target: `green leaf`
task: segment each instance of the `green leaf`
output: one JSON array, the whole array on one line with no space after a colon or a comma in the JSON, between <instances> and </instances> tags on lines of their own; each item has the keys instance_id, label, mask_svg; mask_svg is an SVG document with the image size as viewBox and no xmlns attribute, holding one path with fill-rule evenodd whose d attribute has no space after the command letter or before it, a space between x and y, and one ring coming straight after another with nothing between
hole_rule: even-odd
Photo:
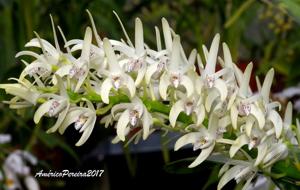
<instances>
[{"instance_id":1,"label":"green leaf","mask_svg":"<svg viewBox=\"0 0 300 190\"><path fill-rule=\"evenodd\" d=\"M188 168L188 165L196 158L194 157L189 157L191 158L186 158L174 161L169 163L164 166L164 170L169 173L176 174L189 174L197 172L198 172L202 169L200 167L190 168Z\"/></svg>"},{"instance_id":2,"label":"green leaf","mask_svg":"<svg viewBox=\"0 0 300 190\"><path fill-rule=\"evenodd\" d=\"M36 134L39 140L47 146L47 147L52 148L59 147L63 149L65 151L71 156L79 163L79 158L78 156L72 148L57 136L53 134L48 134L43 131L39 129L38 130Z\"/></svg>"},{"instance_id":3,"label":"green leaf","mask_svg":"<svg viewBox=\"0 0 300 190\"><path fill-rule=\"evenodd\" d=\"M218 174L220 169L219 165L215 165L217 166L214 166L207 181L202 189L203 190L209 189L209 187L213 184L218 182L219 181Z\"/></svg>"},{"instance_id":4,"label":"green leaf","mask_svg":"<svg viewBox=\"0 0 300 190\"><path fill-rule=\"evenodd\" d=\"M235 21L239 19L243 12L244 12L256 1L254 0L248 0L244 2L232 16L227 20L225 24L225 28L227 28L231 26Z\"/></svg>"}]
</instances>

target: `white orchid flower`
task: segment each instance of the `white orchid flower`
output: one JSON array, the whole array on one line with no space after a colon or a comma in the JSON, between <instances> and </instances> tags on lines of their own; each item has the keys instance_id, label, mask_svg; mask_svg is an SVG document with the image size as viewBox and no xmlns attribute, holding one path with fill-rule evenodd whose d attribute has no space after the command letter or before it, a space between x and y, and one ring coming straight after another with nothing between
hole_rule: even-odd
<instances>
[{"instance_id":1,"label":"white orchid flower","mask_svg":"<svg viewBox=\"0 0 300 190\"><path fill-rule=\"evenodd\" d=\"M143 131L143 139L145 140L148 136L150 132L150 128L153 124L152 117L143 103L139 98L135 97L134 96L131 103L122 103L114 106L111 111L113 116L115 117L117 111L124 110L118 119L118 121L116 127L117 131L117 135L120 140L125 141L125 137L127 136L130 131L137 127L141 127Z\"/></svg>"},{"instance_id":2,"label":"white orchid flower","mask_svg":"<svg viewBox=\"0 0 300 190\"><path fill-rule=\"evenodd\" d=\"M186 96L177 101L172 107L170 111L169 118L169 119L171 126L175 127L177 119L180 113L183 112L187 114L188 115L192 115L190 114L195 113L197 119L196 120L196 125L199 126L203 121L205 117L205 109L203 104L202 103L201 98L197 95L195 94L188 98Z\"/></svg>"},{"instance_id":3,"label":"white orchid flower","mask_svg":"<svg viewBox=\"0 0 300 190\"><path fill-rule=\"evenodd\" d=\"M177 35L175 35L172 46L172 51L171 56L170 63L160 78L159 87L159 91L162 98L162 99L166 100L167 98L167 91L169 86L173 86L176 90L179 86L183 86L185 88L187 96L188 97L192 95L194 91L194 86L192 81L186 74L190 66L188 62L184 60L182 54L180 41L180 37Z\"/></svg>"},{"instance_id":4,"label":"white orchid flower","mask_svg":"<svg viewBox=\"0 0 300 190\"><path fill-rule=\"evenodd\" d=\"M104 55L103 44L104 43L100 42L100 47L97 46L92 44L90 45L89 62L90 66L88 66L92 69L96 69L94 70L99 71L102 69L105 69L107 66L106 62L104 62ZM78 39L74 39L69 41L65 44L65 47L73 46L72 47L70 50L72 52L78 51L79 50L83 51L84 46L86 41Z\"/></svg>"},{"instance_id":5,"label":"white orchid flower","mask_svg":"<svg viewBox=\"0 0 300 190\"><path fill-rule=\"evenodd\" d=\"M210 49L208 53L208 51L204 45L203 47L206 63L205 67L201 72L201 76L196 82L197 93L201 93L203 86L207 89L216 89L214 90L210 90L207 97L208 101L212 102L219 96L222 102L226 99L228 91L226 84L220 77L227 73L228 69L226 68L219 71L215 72L217 60L217 56L219 47L220 36L218 33L214 38ZM212 99L214 100L209 100Z\"/></svg>"},{"instance_id":6,"label":"white orchid flower","mask_svg":"<svg viewBox=\"0 0 300 190\"><path fill-rule=\"evenodd\" d=\"M269 148L268 147L267 153L263 159L262 164L263 162L263 167L265 168L270 166L276 162L287 157L288 153L288 149L286 145L285 144L281 142L276 142L278 143L272 143Z\"/></svg>"},{"instance_id":7,"label":"white orchid flower","mask_svg":"<svg viewBox=\"0 0 300 190\"><path fill-rule=\"evenodd\" d=\"M28 102L32 105L36 105L38 99L40 95L40 91L39 93L29 82L27 83L23 83L5 84L0 84L0 88L4 89L6 93L20 98ZM5 102L8 103L14 103L12 102Z\"/></svg>"},{"instance_id":8,"label":"white orchid flower","mask_svg":"<svg viewBox=\"0 0 300 190\"><path fill-rule=\"evenodd\" d=\"M96 111L93 105L90 101L86 100L87 107L71 107L65 117L58 130L60 134L63 134L68 127L69 126L74 123L75 130L79 130L79 133L82 133L82 135L78 142L77 141L76 146L80 146L85 143L91 134L94 128L94 126L96 122L97 117L96 115Z\"/></svg>"},{"instance_id":9,"label":"white orchid flower","mask_svg":"<svg viewBox=\"0 0 300 190\"><path fill-rule=\"evenodd\" d=\"M90 68L89 63L90 65L90 54L92 38L92 31L90 27L87 27L85 33L84 40L82 46L81 56L77 60L73 60L72 64L67 64L61 67L54 73L57 75L61 77L67 76L76 80L73 88L75 92L78 92L83 83L84 83L87 76ZM55 78L54 78L53 82L56 83Z\"/></svg>"},{"instance_id":10,"label":"white orchid flower","mask_svg":"<svg viewBox=\"0 0 300 190\"><path fill-rule=\"evenodd\" d=\"M40 38L36 33L37 37L37 38L32 39L32 40L25 44L25 47L37 47L42 49L42 53L43 54L39 55L31 51L22 51L17 54L16 57L27 55L34 57L36 60L26 66L22 73L21 73L20 77L21 81L25 76L29 75L30 77L36 75L38 75L44 77L49 76L55 68L56 67L61 63L65 63L71 55L63 53L60 49L52 16L50 15L53 32L55 47L45 40Z\"/></svg>"},{"instance_id":11,"label":"white orchid flower","mask_svg":"<svg viewBox=\"0 0 300 190\"><path fill-rule=\"evenodd\" d=\"M172 52L172 38L170 26L165 18L162 18L162 25L165 45L165 49L162 49L162 46L160 34L158 27L155 27L156 37L157 47L157 51L155 51L151 49L147 49L147 53L153 58L151 59L150 60L150 65L149 65L145 74L145 80L147 84L149 84L152 77L156 79L158 79L161 75L166 67L169 65Z\"/></svg>"},{"instance_id":12,"label":"white orchid flower","mask_svg":"<svg viewBox=\"0 0 300 190\"><path fill-rule=\"evenodd\" d=\"M252 126L257 123L260 128L262 129L265 125L265 117L263 112L259 106L257 102L257 101L259 97L258 95L252 95L252 94L249 90L249 85L253 64L249 63L246 68L244 73L241 77L240 75L241 80L240 82L238 91L234 94L229 102L228 109L230 109L230 113L232 122L233 129L237 129L238 124L238 120L241 116L246 118L247 128L248 135L250 135ZM235 69L236 73L238 73L237 69L236 71ZM240 74L235 74L238 75Z\"/></svg>"},{"instance_id":13,"label":"white orchid flower","mask_svg":"<svg viewBox=\"0 0 300 190\"><path fill-rule=\"evenodd\" d=\"M117 58L111 45L108 39L106 37L103 41L104 45L103 45L105 53L106 54L109 67L109 71L108 76L104 81L101 87L101 97L103 102L107 104L109 103L109 95L112 88L116 89L117 90L121 88L127 88L129 92L129 96L132 98L135 94L136 89L135 84L132 78L123 71L118 62Z\"/></svg>"},{"instance_id":14,"label":"white orchid flower","mask_svg":"<svg viewBox=\"0 0 300 190\"><path fill-rule=\"evenodd\" d=\"M216 142L226 143L226 144L230 142L220 137L219 128L219 124L218 126L219 121L218 117L216 115L212 114L209 119L208 128L207 130L204 126L201 125L198 129L193 123L192 125L194 126L188 126L191 128L197 128L198 132L191 132L184 135L177 140L175 144L174 149L176 151L182 147L188 144L193 144L193 150L195 151L199 149L201 149L201 153L199 155L188 167L191 168L195 167L200 164L208 158L213 151L213 150L215 146Z\"/></svg>"},{"instance_id":15,"label":"white orchid flower","mask_svg":"<svg viewBox=\"0 0 300 190\"><path fill-rule=\"evenodd\" d=\"M117 41L111 41L111 44L114 45L114 49L120 51L125 57L124 59L120 60L119 64L122 66L127 73L134 73L137 75L135 81L135 86L139 86L143 79L147 69L148 60L146 52L144 45L143 28L141 20L138 18L136 18L135 23L135 44L134 48L130 47L125 44L121 43L117 43Z\"/></svg>"},{"instance_id":16,"label":"white orchid flower","mask_svg":"<svg viewBox=\"0 0 300 190\"><path fill-rule=\"evenodd\" d=\"M267 74L265 78L264 82L260 91L262 97L262 101L265 109L266 115L267 120L272 123L276 138L279 138L281 135L283 131L284 124L282 119L279 113L274 109L278 107L279 107L280 110L280 103L278 102L270 102L270 92L272 83L274 76L274 69L270 69Z\"/></svg>"},{"instance_id":17,"label":"white orchid flower","mask_svg":"<svg viewBox=\"0 0 300 190\"><path fill-rule=\"evenodd\" d=\"M253 148L258 148L258 151L260 151L260 148L264 147L264 145L268 145L266 143L262 142L264 137L266 136L266 133L258 128L259 127L255 127L251 130L253 130L250 136L249 136L245 133L240 134L235 140L231 147L230 148L229 153L231 158L237 153L239 149L241 149L244 145L248 145L248 149L250 150ZM262 145L262 147L258 147L261 145ZM244 125L243 127L245 127ZM258 154L260 154L259 152Z\"/></svg>"},{"instance_id":18,"label":"white orchid flower","mask_svg":"<svg viewBox=\"0 0 300 190\"><path fill-rule=\"evenodd\" d=\"M57 87L58 87L60 91L60 95L50 93L48 94L46 93L39 96L39 98L43 99L47 99L46 100L43 104L42 103L36 111L33 118L35 123L37 124L43 116L53 117L57 118L56 122L51 128L47 130L48 133L55 132L62 123L64 119L65 118L70 106L70 104L64 83L62 79L58 76L56 74L57 82Z\"/></svg>"},{"instance_id":19,"label":"white orchid flower","mask_svg":"<svg viewBox=\"0 0 300 190\"><path fill-rule=\"evenodd\" d=\"M3 171L6 178L6 182L5 185L8 189L12 190L21 189L21 181L22 179L24 184L27 190L38 190L40 189L39 185L37 181L30 173L30 167L25 164L27 160L30 164L35 165L37 164L37 160L33 155L26 151L17 150L13 152L5 159L3 167Z\"/></svg>"},{"instance_id":20,"label":"white orchid flower","mask_svg":"<svg viewBox=\"0 0 300 190\"><path fill-rule=\"evenodd\" d=\"M233 166L229 169L226 168L230 166L226 163L221 169L219 175L220 176L222 175L217 187L217 190L221 190L227 183L233 179L237 182L235 183L239 183L242 181L246 181L246 182L243 186L242 190L247 190L251 184L251 182L254 178L256 175L258 171L257 167L253 166L254 165L250 162L243 162L243 166L242 164ZM224 173L224 169L225 167L227 171L225 172Z\"/></svg>"},{"instance_id":21,"label":"white orchid flower","mask_svg":"<svg viewBox=\"0 0 300 190\"><path fill-rule=\"evenodd\" d=\"M41 98L48 98L48 100L39 106L34 115L34 122L37 124L43 116L53 117L57 117L57 121L56 122L47 132L55 132L59 127L61 125L67 114L70 106L69 100L66 97L57 95L55 94L44 94L39 97Z\"/></svg>"}]
</instances>

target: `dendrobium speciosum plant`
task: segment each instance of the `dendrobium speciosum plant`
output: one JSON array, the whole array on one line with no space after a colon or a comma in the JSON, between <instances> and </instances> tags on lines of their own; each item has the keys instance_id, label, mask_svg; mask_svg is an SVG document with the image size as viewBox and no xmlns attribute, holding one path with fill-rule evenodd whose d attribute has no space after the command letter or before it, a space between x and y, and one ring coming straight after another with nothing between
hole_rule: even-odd
<instances>
[{"instance_id":1,"label":"dendrobium speciosum plant","mask_svg":"<svg viewBox=\"0 0 300 190\"><path fill-rule=\"evenodd\" d=\"M270 99L270 91L274 74L274 69L269 70L262 84L257 80L258 92L252 91L249 85L253 64L249 63L246 69L242 71L233 63L228 46L224 43L220 46L220 35L216 34L209 48L203 45L203 57L195 49L187 56L181 44L181 38L170 27L166 19L162 18L162 34L159 28L155 27L157 46L153 49L144 42L143 26L139 17L135 21L134 42L130 39L118 16L117 17L125 34L125 40L102 39L98 34L92 17L88 11L92 27L87 27L83 39L75 39L67 41L62 31L58 28L64 42L58 41L56 28L51 17L54 37L54 45L37 35L24 46L41 48L41 53L26 50L18 53L16 57L31 56L34 60L30 63L23 61L25 67L19 78L12 78L13 83L1 84L0 87L13 96L11 100L4 102L14 109L21 109L29 107L37 107L33 120L37 124L42 117L56 118L56 122L47 132L51 133L58 132L62 134L69 127L74 127L82 135L75 146L81 146L87 141L96 124L97 116L105 127L111 126L117 129L113 143L146 140L155 130L177 131L180 135L174 146L175 152L190 143L197 156L188 167L195 167L212 158L224 164L220 171L218 189L222 189L231 179L244 184L243 189L247 189L256 176L261 174L272 177L272 166L279 161L289 157L289 146L299 146L300 140L300 127L298 119L296 125L292 125L292 104L288 103L283 119L279 113L281 106L279 102L275 102ZM223 58L218 56L222 50ZM290 164L297 164L299 173L299 162Z\"/></svg>"}]
</instances>

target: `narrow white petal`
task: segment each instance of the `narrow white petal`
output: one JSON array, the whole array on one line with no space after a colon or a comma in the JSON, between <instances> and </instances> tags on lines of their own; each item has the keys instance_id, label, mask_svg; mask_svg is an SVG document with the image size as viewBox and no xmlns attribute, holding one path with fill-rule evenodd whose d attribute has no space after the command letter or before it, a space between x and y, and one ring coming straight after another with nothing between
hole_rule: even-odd
<instances>
[{"instance_id":1,"label":"narrow white petal","mask_svg":"<svg viewBox=\"0 0 300 190\"><path fill-rule=\"evenodd\" d=\"M255 161L255 164L253 165L257 166L262 162L267 153L268 148L267 143L264 143L260 144L257 148L257 153L258 151L257 157Z\"/></svg>"},{"instance_id":2,"label":"narrow white petal","mask_svg":"<svg viewBox=\"0 0 300 190\"><path fill-rule=\"evenodd\" d=\"M235 76L237 80L238 85L241 86L243 82L243 72L239 69L237 65L234 64L233 67L234 65L234 70Z\"/></svg>"},{"instance_id":3,"label":"narrow white petal","mask_svg":"<svg viewBox=\"0 0 300 190\"><path fill-rule=\"evenodd\" d=\"M195 49L193 49L189 56L188 60L189 64L194 65L196 60L197 52L197 50Z\"/></svg>"},{"instance_id":4,"label":"narrow white petal","mask_svg":"<svg viewBox=\"0 0 300 190\"><path fill-rule=\"evenodd\" d=\"M120 24L124 34L127 40L127 42L132 48L133 46L133 45L128 35L122 22L118 15L114 10L113 12L117 18L119 22L119 24Z\"/></svg>"},{"instance_id":5,"label":"narrow white petal","mask_svg":"<svg viewBox=\"0 0 300 190\"><path fill-rule=\"evenodd\" d=\"M158 63L157 62L153 64L151 64L151 65L147 67L147 70L145 74L145 80L147 84L149 84L151 79L153 75L157 70Z\"/></svg>"},{"instance_id":6,"label":"narrow white petal","mask_svg":"<svg viewBox=\"0 0 300 190\"><path fill-rule=\"evenodd\" d=\"M204 67L204 65L203 64L199 53L197 53L197 63L200 74L202 75Z\"/></svg>"},{"instance_id":7,"label":"narrow white petal","mask_svg":"<svg viewBox=\"0 0 300 190\"><path fill-rule=\"evenodd\" d=\"M92 122L90 124L84 131L81 137L77 143L74 145L79 146L80 146L85 143L91 134L94 128L95 123L96 121L96 117L94 117Z\"/></svg>"},{"instance_id":8,"label":"narrow white petal","mask_svg":"<svg viewBox=\"0 0 300 190\"><path fill-rule=\"evenodd\" d=\"M103 47L108 60L109 70L112 72L121 72L121 68L117 60L117 58L111 45L110 41L106 38L104 38L103 43Z\"/></svg>"},{"instance_id":9,"label":"narrow white petal","mask_svg":"<svg viewBox=\"0 0 300 190\"><path fill-rule=\"evenodd\" d=\"M219 95L218 91L214 89L215 90L213 90L209 92L207 97L205 101L205 107L208 113L209 112L210 112L213 102L219 97Z\"/></svg>"},{"instance_id":10,"label":"narrow white petal","mask_svg":"<svg viewBox=\"0 0 300 190\"><path fill-rule=\"evenodd\" d=\"M226 162L221 168L219 171L218 176L219 177L221 177L225 172L229 170L230 164L230 162Z\"/></svg>"},{"instance_id":11,"label":"narrow white petal","mask_svg":"<svg viewBox=\"0 0 300 190\"><path fill-rule=\"evenodd\" d=\"M210 116L208 126L208 130L209 134L213 136L215 138L216 138L215 135L216 137L216 132L219 126L218 123L219 123L219 119L217 115L213 113Z\"/></svg>"},{"instance_id":12,"label":"narrow white petal","mask_svg":"<svg viewBox=\"0 0 300 190\"><path fill-rule=\"evenodd\" d=\"M218 50L219 46L220 36L219 34L216 34L212 42L209 52L207 63L205 67L205 73L207 74L211 74L215 73L215 69L216 65Z\"/></svg>"},{"instance_id":13,"label":"narrow white petal","mask_svg":"<svg viewBox=\"0 0 300 190\"><path fill-rule=\"evenodd\" d=\"M298 143L299 145L300 143L300 123L297 117L296 121L296 125L297 129L295 130Z\"/></svg>"},{"instance_id":14,"label":"narrow white petal","mask_svg":"<svg viewBox=\"0 0 300 190\"><path fill-rule=\"evenodd\" d=\"M138 18L136 18L135 21L135 44L136 54L138 55L142 55L144 52L144 43L143 32L143 28L141 20Z\"/></svg>"},{"instance_id":15,"label":"narrow white petal","mask_svg":"<svg viewBox=\"0 0 300 190\"><path fill-rule=\"evenodd\" d=\"M208 158L212 152L214 148L215 142L212 142L214 143L210 146L204 149L202 149L200 155L187 167L192 168L198 166L200 164Z\"/></svg>"},{"instance_id":16,"label":"narrow white petal","mask_svg":"<svg viewBox=\"0 0 300 190\"><path fill-rule=\"evenodd\" d=\"M260 129L264 129L263 128L265 124L265 117L262 111L254 105L252 103L251 108L250 114L252 114L256 119L260 128Z\"/></svg>"},{"instance_id":17,"label":"narrow white petal","mask_svg":"<svg viewBox=\"0 0 300 190\"><path fill-rule=\"evenodd\" d=\"M291 102L288 102L285 113L284 118L284 124L286 129L290 128L290 126L292 123L292 118L293 106Z\"/></svg>"},{"instance_id":18,"label":"narrow white petal","mask_svg":"<svg viewBox=\"0 0 300 190\"><path fill-rule=\"evenodd\" d=\"M249 140L247 136L243 134L244 135L240 135L235 141L234 144L230 147L230 151L229 151L231 159L241 147L249 142Z\"/></svg>"},{"instance_id":19,"label":"narrow white petal","mask_svg":"<svg viewBox=\"0 0 300 190\"><path fill-rule=\"evenodd\" d=\"M172 107L170 111L169 118L170 123L172 127L175 127L177 119L177 117L178 117L180 113L184 111L184 102L181 100L180 100L176 102Z\"/></svg>"},{"instance_id":20,"label":"narrow white petal","mask_svg":"<svg viewBox=\"0 0 300 190\"><path fill-rule=\"evenodd\" d=\"M167 92L168 88L170 85L170 81L168 77L168 75L169 74L165 73L160 77L159 86L159 92L162 99L165 100L167 99Z\"/></svg>"},{"instance_id":21,"label":"narrow white petal","mask_svg":"<svg viewBox=\"0 0 300 190\"><path fill-rule=\"evenodd\" d=\"M251 74L253 66L253 64L251 61L247 66L243 75L243 80L241 86L240 84L239 94L243 97L247 97L248 93L250 78L251 78Z\"/></svg>"},{"instance_id":22,"label":"narrow white petal","mask_svg":"<svg viewBox=\"0 0 300 190\"><path fill-rule=\"evenodd\" d=\"M245 129L246 129L246 133L248 137L250 137L252 130L253 124L254 126L255 119L252 117L247 117Z\"/></svg>"},{"instance_id":23,"label":"narrow white petal","mask_svg":"<svg viewBox=\"0 0 300 190\"><path fill-rule=\"evenodd\" d=\"M147 67L145 66L143 66L138 72L135 82L135 86L139 86L143 80L146 72L147 71Z\"/></svg>"},{"instance_id":24,"label":"narrow white petal","mask_svg":"<svg viewBox=\"0 0 300 190\"><path fill-rule=\"evenodd\" d=\"M109 104L109 95L110 91L113 86L110 78L106 78L102 84L101 89L101 90L100 94L103 102L107 104Z\"/></svg>"},{"instance_id":25,"label":"narrow white petal","mask_svg":"<svg viewBox=\"0 0 300 190\"><path fill-rule=\"evenodd\" d=\"M183 85L185 87L187 95L187 97L190 97L194 92L194 85L191 79L187 76L183 75L181 79L181 85Z\"/></svg>"},{"instance_id":26,"label":"narrow white petal","mask_svg":"<svg viewBox=\"0 0 300 190\"><path fill-rule=\"evenodd\" d=\"M222 43L224 56L224 62L226 67L229 68L233 69L233 64L231 54L229 49L226 43Z\"/></svg>"},{"instance_id":27,"label":"narrow white petal","mask_svg":"<svg viewBox=\"0 0 300 190\"><path fill-rule=\"evenodd\" d=\"M217 79L214 83L214 87L217 89L220 94L221 101L224 101L226 99L228 92L227 86L225 82L223 80L219 79Z\"/></svg>"},{"instance_id":28,"label":"narrow white petal","mask_svg":"<svg viewBox=\"0 0 300 190\"><path fill-rule=\"evenodd\" d=\"M55 46L58 51L60 51L60 49L57 37L56 32L56 31L53 19L51 15L50 16L51 22L53 33L54 38Z\"/></svg>"},{"instance_id":29,"label":"narrow white petal","mask_svg":"<svg viewBox=\"0 0 300 190\"><path fill-rule=\"evenodd\" d=\"M87 27L85 33L83 44L80 60L83 62L88 62L89 60L91 46L92 38L92 31L90 27Z\"/></svg>"},{"instance_id":30,"label":"narrow white petal","mask_svg":"<svg viewBox=\"0 0 300 190\"><path fill-rule=\"evenodd\" d=\"M186 134L179 138L176 142L174 146L174 150L176 151L180 149L182 147L188 144L192 144L196 142L199 138L201 135L201 133L197 132L193 132Z\"/></svg>"},{"instance_id":31,"label":"narrow white petal","mask_svg":"<svg viewBox=\"0 0 300 190\"><path fill-rule=\"evenodd\" d=\"M231 109L232 106L234 106L234 102L235 102L238 91L239 90L235 90L233 94L230 96L227 106L227 110Z\"/></svg>"},{"instance_id":32,"label":"narrow white petal","mask_svg":"<svg viewBox=\"0 0 300 190\"><path fill-rule=\"evenodd\" d=\"M260 92L262 88L261 83L257 75L255 78L256 79L256 83L258 91Z\"/></svg>"},{"instance_id":33,"label":"narrow white petal","mask_svg":"<svg viewBox=\"0 0 300 190\"><path fill-rule=\"evenodd\" d=\"M94 20L89 10L86 10L87 14L88 13L90 21L91 21L93 31L97 44L99 48L102 43L100 36L99 36L95 25Z\"/></svg>"},{"instance_id":34,"label":"narrow white petal","mask_svg":"<svg viewBox=\"0 0 300 190\"><path fill-rule=\"evenodd\" d=\"M181 61L181 53L180 49L181 47L180 43L180 39L179 35L176 35L174 38L172 45L172 51L171 55L170 64L169 66L171 71L177 71L179 68Z\"/></svg>"},{"instance_id":35,"label":"narrow white petal","mask_svg":"<svg viewBox=\"0 0 300 190\"><path fill-rule=\"evenodd\" d=\"M268 119L273 123L275 130L276 138L279 138L282 132L283 127L283 123L281 118L279 114L275 110L271 110L268 115Z\"/></svg>"},{"instance_id":36,"label":"narrow white petal","mask_svg":"<svg viewBox=\"0 0 300 190\"><path fill-rule=\"evenodd\" d=\"M202 48L205 60L206 64L208 63L209 52L206 46L204 45L202 45Z\"/></svg>"},{"instance_id":37,"label":"narrow white petal","mask_svg":"<svg viewBox=\"0 0 300 190\"><path fill-rule=\"evenodd\" d=\"M42 117L48 112L51 106L53 101L48 101L46 102L41 105L40 106L36 111L34 115L34 118L33 119L36 124L39 123L39 122L41 118Z\"/></svg>"},{"instance_id":38,"label":"narrow white petal","mask_svg":"<svg viewBox=\"0 0 300 190\"><path fill-rule=\"evenodd\" d=\"M240 170L244 168L246 166L239 165L235 165L237 166L234 166L227 171L222 177L219 182L217 188L217 190L221 190L230 180L234 179L236 175L240 172Z\"/></svg>"},{"instance_id":39,"label":"narrow white petal","mask_svg":"<svg viewBox=\"0 0 300 190\"><path fill-rule=\"evenodd\" d=\"M155 26L156 38L157 49L158 51L162 50L161 41L160 32L157 26Z\"/></svg>"},{"instance_id":40,"label":"narrow white petal","mask_svg":"<svg viewBox=\"0 0 300 190\"><path fill-rule=\"evenodd\" d=\"M203 104L201 104L197 107L199 108L195 110L197 118L197 120L196 124L199 125L204 121L205 117L205 109Z\"/></svg>"},{"instance_id":41,"label":"narrow white petal","mask_svg":"<svg viewBox=\"0 0 300 190\"><path fill-rule=\"evenodd\" d=\"M128 125L129 121L129 110L125 110L121 115L118 121L117 125L116 129L117 127L117 136L123 141L125 141L126 129Z\"/></svg>"},{"instance_id":42,"label":"narrow white petal","mask_svg":"<svg viewBox=\"0 0 300 190\"><path fill-rule=\"evenodd\" d=\"M75 87L74 92L78 92L85 81L86 78L88 74L88 72L85 72L85 74L79 78L77 82Z\"/></svg>"},{"instance_id":43,"label":"narrow white petal","mask_svg":"<svg viewBox=\"0 0 300 190\"><path fill-rule=\"evenodd\" d=\"M203 82L200 77L196 79L195 82L195 88L196 92L200 95L202 93L202 89L204 85Z\"/></svg>"},{"instance_id":44,"label":"narrow white petal","mask_svg":"<svg viewBox=\"0 0 300 190\"><path fill-rule=\"evenodd\" d=\"M172 38L171 34L170 27L166 19L164 18L162 18L162 22L163 34L166 48L170 53L172 50Z\"/></svg>"},{"instance_id":45,"label":"narrow white petal","mask_svg":"<svg viewBox=\"0 0 300 190\"><path fill-rule=\"evenodd\" d=\"M153 123L151 114L146 110L146 107L144 107L143 120L142 118L143 122L143 138L144 140L149 136L150 132L150 128L152 124Z\"/></svg>"},{"instance_id":46,"label":"narrow white petal","mask_svg":"<svg viewBox=\"0 0 300 190\"><path fill-rule=\"evenodd\" d=\"M125 78L124 76L126 82L125 85L127 88L129 92L131 98L135 96L136 91L136 87L134 82L133 80L129 75L125 74L124 73Z\"/></svg>"},{"instance_id":47,"label":"narrow white petal","mask_svg":"<svg viewBox=\"0 0 300 190\"><path fill-rule=\"evenodd\" d=\"M265 79L262 86L261 93L262 96L265 102L265 103L269 103L269 99L271 87L274 76L274 69L272 69L274 68L270 69L266 75Z\"/></svg>"}]
</instances>

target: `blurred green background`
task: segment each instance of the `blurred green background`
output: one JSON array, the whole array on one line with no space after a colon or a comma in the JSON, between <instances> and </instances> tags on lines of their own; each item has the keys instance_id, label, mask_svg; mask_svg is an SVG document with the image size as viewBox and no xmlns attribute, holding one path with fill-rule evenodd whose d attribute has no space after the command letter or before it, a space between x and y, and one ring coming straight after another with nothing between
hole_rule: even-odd
<instances>
[{"instance_id":1,"label":"blurred green background","mask_svg":"<svg viewBox=\"0 0 300 190\"><path fill-rule=\"evenodd\" d=\"M187 54L195 47L201 54L202 44L209 45L216 32L221 34L221 40L228 44L232 53L233 59L242 70L252 60L255 66L255 73L262 78L267 71L273 66L277 72L273 87L275 93L285 88L299 83L300 75L300 0L180 0L176 1L172 0L163 1L155 0L35 0L0 0L0 83L6 82L9 77L18 76L23 67L20 60L15 59L15 54L19 51L24 50L25 43L35 36L33 31L37 32L41 37L53 42L49 13L53 16L55 23L63 29L67 39L82 38L86 26L90 24L86 11L87 8L93 15L100 36L118 39L124 38L121 28L112 11L114 10L118 13L131 37L134 35L134 18L140 17L144 25L144 34L146 43L151 47L155 48L155 35L154 26L161 26L161 18L166 17L175 32L181 35L182 42ZM7 132L13 134L13 141L11 149L21 148L34 152L40 159L40 167L61 168L66 164L70 167L76 167L82 160L82 155L87 154L94 148L96 143L110 133L102 130L93 133L90 141L83 147L77 148L73 145L78 136L74 137L72 133L64 137L45 134L43 128L47 128L51 121L44 121L40 127L34 127L34 123L31 121L33 110L18 114L1 104L0 109L0 133ZM41 181L44 186L63 188L65 184L63 180L57 180L49 186L46 179ZM0 100L7 99L3 91L0 91ZM256 88L255 82L251 82L252 88Z\"/></svg>"}]
</instances>

